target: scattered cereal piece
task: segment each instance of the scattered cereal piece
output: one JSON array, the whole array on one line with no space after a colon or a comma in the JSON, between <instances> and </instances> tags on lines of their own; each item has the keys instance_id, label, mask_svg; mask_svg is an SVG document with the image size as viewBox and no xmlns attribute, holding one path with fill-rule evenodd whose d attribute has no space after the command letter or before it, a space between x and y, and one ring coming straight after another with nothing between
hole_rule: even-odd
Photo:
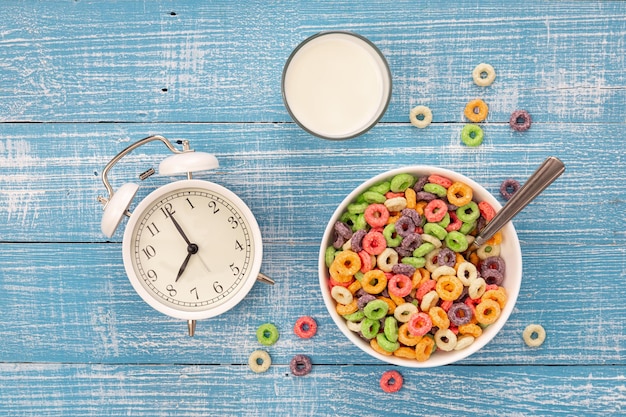
<instances>
[{"instance_id":1,"label":"scattered cereal piece","mask_svg":"<svg viewBox=\"0 0 626 417\"><path fill-rule=\"evenodd\" d=\"M474 123L482 122L487 118L488 112L488 106L482 99L476 99L468 102L464 110L464 114L467 119Z\"/></svg>"},{"instance_id":2,"label":"scattered cereal piece","mask_svg":"<svg viewBox=\"0 0 626 417\"><path fill-rule=\"evenodd\" d=\"M258 373L262 373L268 370L271 364L271 358L267 351L261 350L256 350L249 355L248 363L250 368L253 372Z\"/></svg>"},{"instance_id":3,"label":"scattered cereal piece","mask_svg":"<svg viewBox=\"0 0 626 417\"><path fill-rule=\"evenodd\" d=\"M524 329L523 334L523 338L525 343L530 347L538 347L542 345L545 340L546 336L545 329L541 325L535 324L530 324Z\"/></svg>"},{"instance_id":4,"label":"scattered cereal piece","mask_svg":"<svg viewBox=\"0 0 626 417\"><path fill-rule=\"evenodd\" d=\"M424 128L428 126L433 120L433 116L431 110L427 106L419 105L411 109L409 117L412 124L419 128Z\"/></svg>"},{"instance_id":5,"label":"scattered cereal piece","mask_svg":"<svg viewBox=\"0 0 626 417\"><path fill-rule=\"evenodd\" d=\"M403 377L399 372L394 370L390 370L383 373L380 380L380 386L383 391L389 393L397 392L402 388L403 382Z\"/></svg>"},{"instance_id":6,"label":"scattered cereal piece","mask_svg":"<svg viewBox=\"0 0 626 417\"><path fill-rule=\"evenodd\" d=\"M279 338L279 332L275 325L271 323L265 323L258 327L256 333L257 339L260 343L264 345L269 346L273 345Z\"/></svg>"},{"instance_id":7,"label":"scattered cereal piece","mask_svg":"<svg viewBox=\"0 0 626 417\"><path fill-rule=\"evenodd\" d=\"M524 110L515 110L511 115L509 120L509 124L512 129L519 132L528 130L531 126L532 122L532 118L528 112Z\"/></svg>"},{"instance_id":8,"label":"scattered cereal piece","mask_svg":"<svg viewBox=\"0 0 626 417\"><path fill-rule=\"evenodd\" d=\"M478 126L474 124L467 124L462 128L461 135L461 139L464 144L468 146L473 147L479 146L482 142L484 137L483 130Z\"/></svg>"},{"instance_id":9,"label":"scattered cereal piece","mask_svg":"<svg viewBox=\"0 0 626 417\"><path fill-rule=\"evenodd\" d=\"M294 328L294 332L298 337L306 339L312 338L316 334L317 328L317 323L312 317L308 316L303 316L298 319L295 324Z\"/></svg>"},{"instance_id":10,"label":"scattered cereal piece","mask_svg":"<svg viewBox=\"0 0 626 417\"><path fill-rule=\"evenodd\" d=\"M509 200L513 195L521 186L519 182L514 179L510 178L503 181L500 187L500 193L504 199Z\"/></svg>"},{"instance_id":11,"label":"scattered cereal piece","mask_svg":"<svg viewBox=\"0 0 626 417\"><path fill-rule=\"evenodd\" d=\"M312 364L310 359L307 355L298 354L293 357L290 362L290 367L291 373L295 376L304 376L311 372L312 368Z\"/></svg>"},{"instance_id":12,"label":"scattered cereal piece","mask_svg":"<svg viewBox=\"0 0 626 417\"><path fill-rule=\"evenodd\" d=\"M484 87L491 85L495 81L496 75L494 68L490 65L485 63L481 63L476 66L472 72L472 76L475 84L479 86Z\"/></svg>"}]
</instances>

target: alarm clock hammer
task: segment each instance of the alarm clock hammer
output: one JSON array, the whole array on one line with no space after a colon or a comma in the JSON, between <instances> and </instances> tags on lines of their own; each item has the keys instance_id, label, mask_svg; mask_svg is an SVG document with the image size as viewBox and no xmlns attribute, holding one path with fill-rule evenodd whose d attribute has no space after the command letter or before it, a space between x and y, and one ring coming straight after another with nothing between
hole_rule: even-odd
<instances>
[{"instance_id":1,"label":"alarm clock hammer","mask_svg":"<svg viewBox=\"0 0 626 417\"><path fill-rule=\"evenodd\" d=\"M179 141L183 149L178 149L164 136L154 135L142 139L125 148L108 163L102 173L102 180L110 197L97 199L105 206L100 228L107 237L112 237L124 216L128 217L122 244L122 254L126 273L134 289L143 300L161 313L187 321L189 334L195 334L196 320L210 318L226 312L242 301L256 280L273 285L274 280L260 272L263 252L262 236L256 219L247 205L231 190L212 182L193 178L192 173L216 168L220 165L213 155L192 150L188 141ZM157 188L141 200L131 212L129 208L139 186L133 183L124 184L115 191L108 180L108 174L112 167L131 151L152 141L160 141L173 153L159 164L159 173L163 175L186 174L186 179L174 181ZM151 174L147 171L139 177L144 180Z\"/></svg>"}]
</instances>

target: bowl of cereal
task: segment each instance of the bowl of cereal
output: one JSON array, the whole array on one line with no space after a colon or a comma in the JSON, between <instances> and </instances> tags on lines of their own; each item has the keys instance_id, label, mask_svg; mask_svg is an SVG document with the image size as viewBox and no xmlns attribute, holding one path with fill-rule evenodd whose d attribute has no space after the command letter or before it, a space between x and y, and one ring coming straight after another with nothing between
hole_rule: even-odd
<instances>
[{"instance_id":1,"label":"bowl of cereal","mask_svg":"<svg viewBox=\"0 0 626 417\"><path fill-rule=\"evenodd\" d=\"M319 279L324 302L333 320L345 336L363 351L383 361L400 366L422 368L446 365L466 358L486 345L501 330L514 308L521 284L522 260L520 245L514 226L510 222L484 244L476 248L472 245L474 237L502 206L485 188L462 174L443 168L422 165L398 168L378 175L364 182L350 193L335 210L324 232L319 255Z\"/></svg>"}]
</instances>

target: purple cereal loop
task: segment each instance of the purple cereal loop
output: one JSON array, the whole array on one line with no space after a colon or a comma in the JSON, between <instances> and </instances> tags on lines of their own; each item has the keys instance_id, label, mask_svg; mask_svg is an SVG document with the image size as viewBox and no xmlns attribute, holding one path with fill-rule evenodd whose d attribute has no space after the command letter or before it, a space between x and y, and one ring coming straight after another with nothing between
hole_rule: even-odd
<instances>
[{"instance_id":1,"label":"purple cereal loop","mask_svg":"<svg viewBox=\"0 0 626 417\"><path fill-rule=\"evenodd\" d=\"M419 177L413 187L414 191L416 191L416 193L421 191L423 187L428 181L428 176L421 176L423 177Z\"/></svg>"},{"instance_id":2,"label":"purple cereal loop","mask_svg":"<svg viewBox=\"0 0 626 417\"><path fill-rule=\"evenodd\" d=\"M392 266L392 273L395 274L400 274L405 275L409 277L412 277L416 270L414 266L406 264L399 263Z\"/></svg>"},{"instance_id":3,"label":"purple cereal loop","mask_svg":"<svg viewBox=\"0 0 626 417\"><path fill-rule=\"evenodd\" d=\"M363 310L364 307L371 301L375 300L377 298L376 297L370 294L367 293L357 298L357 306L359 310Z\"/></svg>"},{"instance_id":4,"label":"purple cereal loop","mask_svg":"<svg viewBox=\"0 0 626 417\"><path fill-rule=\"evenodd\" d=\"M406 208L401 211L401 215L409 217L413 222L413 223L417 226L421 225L422 221L421 217L419 213L413 209Z\"/></svg>"},{"instance_id":5,"label":"purple cereal loop","mask_svg":"<svg viewBox=\"0 0 626 417\"><path fill-rule=\"evenodd\" d=\"M405 237L415 232L416 226L411 218L407 216L401 216L395 223L395 229L397 234L403 237Z\"/></svg>"},{"instance_id":6,"label":"purple cereal loop","mask_svg":"<svg viewBox=\"0 0 626 417\"><path fill-rule=\"evenodd\" d=\"M456 212L456 211L459 207L453 204L447 202L448 212Z\"/></svg>"},{"instance_id":7,"label":"purple cereal loop","mask_svg":"<svg viewBox=\"0 0 626 417\"><path fill-rule=\"evenodd\" d=\"M422 244L422 240L421 236L417 233L413 233L404 237L399 248L406 251L414 252L413 251ZM395 249L398 250L398 248Z\"/></svg>"},{"instance_id":8,"label":"purple cereal loop","mask_svg":"<svg viewBox=\"0 0 626 417\"><path fill-rule=\"evenodd\" d=\"M352 235L351 240L351 249L355 252L359 253L362 249L362 243L363 237L368 233L363 229L359 229Z\"/></svg>"},{"instance_id":9,"label":"purple cereal loop","mask_svg":"<svg viewBox=\"0 0 626 417\"><path fill-rule=\"evenodd\" d=\"M429 202L437 198L438 197L434 194L425 191L421 191L416 193L416 200L419 201L424 201Z\"/></svg>"},{"instance_id":10,"label":"purple cereal loop","mask_svg":"<svg viewBox=\"0 0 626 417\"><path fill-rule=\"evenodd\" d=\"M405 249L404 249L400 247L395 248L395 249L399 256L403 258L412 256L413 250Z\"/></svg>"},{"instance_id":11,"label":"purple cereal loop","mask_svg":"<svg viewBox=\"0 0 626 417\"><path fill-rule=\"evenodd\" d=\"M311 372L312 368L312 364L310 359L307 355L297 354L291 359L290 363L290 367L291 373L295 376L304 376Z\"/></svg>"},{"instance_id":12,"label":"purple cereal loop","mask_svg":"<svg viewBox=\"0 0 626 417\"><path fill-rule=\"evenodd\" d=\"M336 249L338 249L342 247L345 243L347 241L341 235L337 234L336 233L336 237L333 243L333 247Z\"/></svg>"},{"instance_id":13,"label":"purple cereal loop","mask_svg":"<svg viewBox=\"0 0 626 417\"><path fill-rule=\"evenodd\" d=\"M334 229L337 234L341 236L346 240L350 239L351 238L353 233L350 227L345 223L338 221L334 224Z\"/></svg>"},{"instance_id":14,"label":"purple cereal loop","mask_svg":"<svg viewBox=\"0 0 626 417\"><path fill-rule=\"evenodd\" d=\"M519 132L527 130L531 127L532 121L530 114L524 110L515 110L511 115L509 120L509 124L512 129Z\"/></svg>"},{"instance_id":15,"label":"purple cereal loop","mask_svg":"<svg viewBox=\"0 0 626 417\"><path fill-rule=\"evenodd\" d=\"M454 252L448 248L444 248L442 249L441 249L437 256L437 263L442 266L448 266L452 267L455 265L456 261L456 256L455 252Z\"/></svg>"},{"instance_id":16,"label":"purple cereal loop","mask_svg":"<svg viewBox=\"0 0 626 417\"><path fill-rule=\"evenodd\" d=\"M504 199L508 201L512 197L514 193L518 191L521 186L519 182L514 179L510 178L503 181L499 189L500 193Z\"/></svg>"},{"instance_id":17,"label":"purple cereal loop","mask_svg":"<svg viewBox=\"0 0 626 417\"><path fill-rule=\"evenodd\" d=\"M494 269L500 272L504 277L505 273L505 262L501 257L497 256L493 256L487 258L481 262L480 272L483 277L486 271L490 269Z\"/></svg>"},{"instance_id":18,"label":"purple cereal loop","mask_svg":"<svg viewBox=\"0 0 626 417\"><path fill-rule=\"evenodd\" d=\"M469 323L472 317L472 309L464 303L458 302L453 304L448 311L448 317L451 323L457 326Z\"/></svg>"},{"instance_id":19,"label":"purple cereal loop","mask_svg":"<svg viewBox=\"0 0 626 417\"><path fill-rule=\"evenodd\" d=\"M503 281L504 277L502 273L498 270L496 269L487 269L482 272L481 276L485 281L487 285L497 285L499 286Z\"/></svg>"}]
</instances>

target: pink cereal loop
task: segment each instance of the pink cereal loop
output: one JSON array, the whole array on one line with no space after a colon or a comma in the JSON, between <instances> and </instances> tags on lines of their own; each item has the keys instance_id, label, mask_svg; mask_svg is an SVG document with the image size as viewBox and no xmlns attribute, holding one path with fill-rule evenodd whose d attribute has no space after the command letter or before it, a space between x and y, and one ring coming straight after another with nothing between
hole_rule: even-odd
<instances>
[{"instance_id":1,"label":"pink cereal loop","mask_svg":"<svg viewBox=\"0 0 626 417\"><path fill-rule=\"evenodd\" d=\"M389 199L399 197L403 197L405 196L404 193L397 193L389 191L385 195L386 198Z\"/></svg>"},{"instance_id":2,"label":"pink cereal loop","mask_svg":"<svg viewBox=\"0 0 626 417\"><path fill-rule=\"evenodd\" d=\"M365 273L373 269L373 264L371 255L364 250L360 251L358 254L361 260L361 273Z\"/></svg>"},{"instance_id":3,"label":"pink cereal loop","mask_svg":"<svg viewBox=\"0 0 626 417\"><path fill-rule=\"evenodd\" d=\"M452 305L453 305L453 301L449 300L447 300L441 302L440 306L444 311L448 312Z\"/></svg>"},{"instance_id":4,"label":"pink cereal loop","mask_svg":"<svg viewBox=\"0 0 626 417\"><path fill-rule=\"evenodd\" d=\"M395 370L391 370L383 373L379 383L382 390L387 393L391 393L399 391L402 387L403 383L403 379L401 374Z\"/></svg>"},{"instance_id":5,"label":"pink cereal loop","mask_svg":"<svg viewBox=\"0 0 626 417\"><path fill-rule=\"evenodd\" d=\"M421 301L424 296L425 295L429 292L435 288L437 281L432 279L430 279L426 281L418 288L414 297L420 301Z\"/></svg>"},{"instance_id":6,"label":"pink cereal loop","mask_svg":"<svg viewBox=\"0 0 626 417\"><path fill-rule=\"evenodd\" d=\"M400 297L404 297L410 294L412 287L412 282L411 278L403 274L394 274L388 281L388 289L389 293L395 296Z\"/></svg>"},{"instance_id":7,"label":"pink cereal loop","mask_svg":"<svg viewBox=\"0 0 626 417\"><path fill-rule=\"evenodd\" d=\"M429 332L432 328L432 320L428 314L424 312L418 312L420 313L413 314L407 323L407 327L410 334L414 336L423 336Z\"/></svg>"},{"instance_id":8,"label":"pink cereal loop","mask_svg":"<svg viewBox=\"0 0 626 417\"><path fill-rule=\"evenodd\" d=\"M441 221L445 216L448 211L448 207L446 203L442 200L438 199L434 199L428 203L424 209L424 215L428 221L435 223Z\"/></svg>"},{"instance_id":9,"label":"pink cereal loop","mask_svg":"<svg viewBox=\"0 0 626 417\"><path fill-rule=\"evenodd\" d=\"M459 219L454 211L449 211L451 223L450 221L449 225L446 227L446 231L449 232L454 231L458 231L464 223Z\"/></svg>"},{"instance_id":10,"label":"pink cereal loop","mask_svg":"<svg viewBox=\"0 0 626 417\"><path fill-rule=\"evenodd\" d=\"M371 255L380 255L387 247L385 238L382 233L378 232L373 232L371 231L363 237L362 244L363 250L364 250Z\"/></svg>"},{"instance_id":11,"label":"pink cereal loop","mask_svg":"<svg viewBox=\"0 0 626 417\"><path fill-rule=\"evenodd\" d=\"M341 282L337 281L331 277L329 277L329 281L330 289L335 286L341 286L346 288L354 282L354 279L351 280L346 282Z\"/></svg>"},{"instance_id":12,"label":"pink cereal loop","mask_svg":"<svg viewBox=\"0 0 626 417\"><path fill-rule=\"evenodd\" d=\"M312 317L308 316L301 316L296 322L294 326L294 332L299 338L307 339L312 338L316 334L317 330L317 323Z\"/></svg>"},{"instance_id":13,"label":"pink cereal loop","mask_svg":"<svg viewBox=\"0 0 626 417\"><path fill-rule=\"evenodd\" d=\"M364 217L366 221L370 226L375 227L383 227L386 225L389 218L389 212L387 208L382 204L376 204L370 204L366 209L364 213Z\"/></svg>"},{"instance_id":14,"label":"pink cereal loop","mask_svg":"<svg viewBox=\"0 0 626 417\"><path fill-rule=\"evenodd\" d=\"M489 203L485 201L481 201L478 205L479 210L481 214L485 219L487 222L491 221L491 220L495 215L496 214L494 209Z\"/></svg>"},{"instance_id":15,"label":"pink cereal loop","mask_svg":"<svg viewBox=\"0 0 626 417\"><path fill-rule=\"evenodd\" d=\"M428 181L431 183L440 185L446 189L450 187L451 186L453 182L449 179L445 177L435 174L433 174L428 177Z\"/></svg>"}]
</instances>

